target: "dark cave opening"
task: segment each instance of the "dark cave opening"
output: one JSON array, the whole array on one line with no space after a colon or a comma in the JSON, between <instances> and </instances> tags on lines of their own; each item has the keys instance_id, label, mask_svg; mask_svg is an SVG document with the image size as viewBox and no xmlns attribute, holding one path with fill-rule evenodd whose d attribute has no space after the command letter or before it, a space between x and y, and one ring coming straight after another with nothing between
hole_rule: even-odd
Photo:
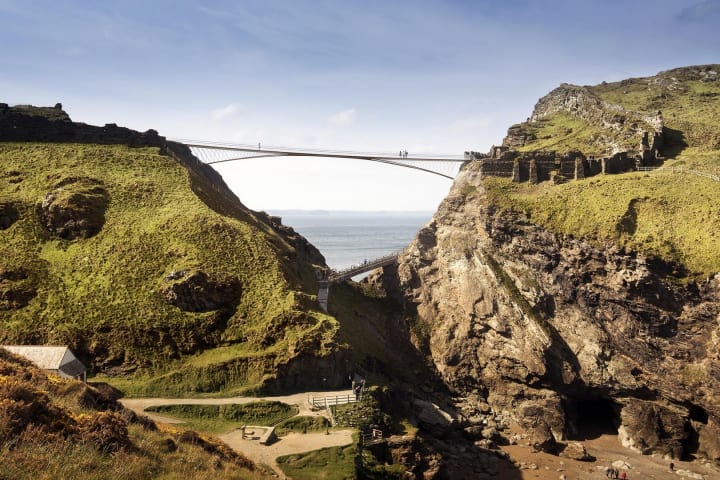
<instances>
[{"instance_id":1,"label":"dark cave opening","mask_svg":"<svg viewBox=\"0 0 720 480\"><path fill-rule=\"evenodd\" d=\"M689 419L704 424L708 424L708 414L706 410L699 406L690 403L689 410Z\"/></svg>"},{"instance_id":2,"label":"dark cave opening","mask_svg":"<svg viewBox=\"0 0 720 480\"><path fill-rule=\"evenodd\" d=\"M689 421L685 425L685 431L687 435L685 439L681 442L683 450L681 460L686 461L692 461L696 459L696 454L699 448L699 434Z\"/></svg>"},{"instance_id":3,"label":"dark cave opening","mask_svg":"<svg viewBox=\"0 0 720 480\"><path fill-rule=\"evenodd\" d=\"M708 414L706 410L699 406L693 404L689 404L688 409L688 420L685 425L686 438L682 442L683 451L682 460L689 461L696 459L696 455L699 448L699 439L698 424L708 424Z\"/></svg>"},{"instance_id":4,"label":"dark cave opening","mask_svg":"<svg viewBox=\"0 0 720 480\"><path fill-rule=\"evenodd\" d=\"M591 398L572 398L565 401L566 420L568 440L586 440L593 439L605 434L617 435L620 422L619 413L620 407L609 398L601 397Z\"/></svg>"}]
</instances>

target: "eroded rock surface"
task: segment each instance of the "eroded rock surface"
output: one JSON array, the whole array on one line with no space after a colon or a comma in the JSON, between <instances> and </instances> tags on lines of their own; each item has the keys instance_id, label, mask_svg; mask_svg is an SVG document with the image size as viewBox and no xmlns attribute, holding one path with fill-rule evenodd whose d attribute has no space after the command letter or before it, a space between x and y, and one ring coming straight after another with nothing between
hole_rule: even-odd
<instances>
[{"instance_id":1,"label":"eroded rock surface","mask_svg":"<svg viewBox=\"0 0 720 480\"><path fill-rule=\"evenodd\" d=\"M0 230L6 230L14 223L19 219L19 213L17 209L12 202L4 202L0 201Z\"/></svg>"},{"instance_id":2,"label":"eroded rock surface","mask_svg":"<svg viewBox=\"0 0 720 480\"><path fill-rule=\"evenodd\" d=\"M40 208L40 215L43 223L49 232L60 238L68 240L81 239L86 239L98 234L105 222L105 214L109 201L109 194L100 181L86 178L69 178L60 182L55 190L45 195Z\"/></svg>"},{"instance_id":3,"label":"eroded rock surface","mask_svg":"<svg viewBox=\"0 0 720 480\"><path fill-rule=\"evenodd\" d=\"M695 283L678 282L677 268L607 244L601 247L573 237L556 235L533 224L519 214L499 210L488 202L477 170L472 163L463 171L432 221L420 233L401 258L396 272L386 272L382 286L404 304L407 333L459 399L458 406L467 418L482 418L480 405L487 403L495 413L513 419L529 431L533 446L552 452L557 442L580 434L586 429L620 432L627 445L645 452L673 457L696 455L717 459L717 441L710 439L720 420L720 276Z\"/></svg>"},{"instance_id":4,"label":"eroded rock surface","mask_svg":"<svg viewBox=\"0 0 720 480\"><path fill-rule=\"evenodd\" d=\"M162 288L162 294L167 302L185 311L192 312L205 312L232 307L239 302L242 292L240 281L236 278L225 279L220 281L209 278L204 272L198 271L191 272L181 271L179 272L171 272L164 280L169 283Z\"/></svg>"},{"instance_id":5,"label":"eroded rock surface","mask_svg":"<svg viewBox=\"0 0 720 480\"><path fill-rule=\"evenodd\" d=\"M25 307L31 299L35 297L37 292L28 279L28 272L23 268L8 269L0 265L0 310L10 310Z\"/></svg>"}]
</instances>

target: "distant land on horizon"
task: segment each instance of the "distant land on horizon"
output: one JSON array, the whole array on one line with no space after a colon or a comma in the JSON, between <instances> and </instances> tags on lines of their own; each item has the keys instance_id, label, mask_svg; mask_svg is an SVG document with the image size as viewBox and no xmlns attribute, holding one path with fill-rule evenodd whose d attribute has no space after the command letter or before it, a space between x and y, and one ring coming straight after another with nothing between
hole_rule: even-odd
<instances>
[{"instance_id":1,"label":"distant land on horizon","mask_svg":"<svg viewBox=\"0 0 720 480\"><path fill-rule=\"evenodd\" d=\"M335 215L339 214L346 215L366 215L370 214L375 215L431 215L435 212L429 211L424 211L420 210L416 211L390 210L327 210L313 209L309 210L297 209L270 209L268 213L279 216L286 215Z\"/></svg>"}]
</instances>

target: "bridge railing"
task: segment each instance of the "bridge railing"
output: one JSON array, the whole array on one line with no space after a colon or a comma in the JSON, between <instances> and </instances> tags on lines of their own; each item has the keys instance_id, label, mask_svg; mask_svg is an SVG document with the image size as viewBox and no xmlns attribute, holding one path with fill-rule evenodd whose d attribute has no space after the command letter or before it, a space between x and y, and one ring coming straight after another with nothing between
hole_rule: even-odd
<instances>
[{"instance_id":1,"label":"bridge railing","mask_svg":"<svg viewBox=\"0 0 720 480\"><path fill-rule=\"evenodd\" d=\"M716 181L720 182L720 175L709 172L691 169L681 166L672 166L668 167L662 166L654 166L650 167L642 166L637 168L638 171L643 172L657 171L661 170L665 172L669 172L675 174L689 174L698 176L710 179Z\"/></svg>"},{"instance_id":2,"label":"bridge railing","mask_svg":"<svg viewBox=\"0 0 720 480\"><path fill-rule=\"evenodd\" d=\"M350 394L337 395L333 396L311 397L307 401L313 409L324 409L330 406L343 405L359 402L358 396L353 393Z\"/></svg>"},{"instance_id":3,"label":"bridge railing","mask_svg":"<svg viewBox=\"0 0 720 480\"><path fill-rule=\"evenodd\" d=\"M328 281L333 282L341 281L344 279L350 278L354 276L389 264L397 260L398 255L402 252L396 252L391 254L368 261L340 270L332 270L328 276Z\"/></svg>"},{"instance_id":4,"label":"bridge railing","mask_svg":"<svg viewBox=\"0 0 720 480\"><path fill-rule=\"evenodd\" d=\"M718 175L707 172L690 169L683 167L670 167L670 171L673 173L682 173L695 175L710 179L716 181L720 182L720 175Z\"/></svg>"},{"instance_id":5,"label":"bridge railing","mask_svg":"<svg viewBox=\"0 0 720 480\"><path fill-rule=\"evenodd\" d=\"M338 149L309 148L305 147L271 145L257 144L236 144L223 142L201 141L185 139L172 139L175 141L183 143L189 147L245 151L250 152L256 152L296 154L316 154L327 155L331 154L350 155L368 156L399 160L425 159L430 160L434 159L450 161L451 160L461 161L465 160L464 155L446 154L407 153L407 156L401 155L400 152L373 152Z\"/></svg>"}]
</instances>

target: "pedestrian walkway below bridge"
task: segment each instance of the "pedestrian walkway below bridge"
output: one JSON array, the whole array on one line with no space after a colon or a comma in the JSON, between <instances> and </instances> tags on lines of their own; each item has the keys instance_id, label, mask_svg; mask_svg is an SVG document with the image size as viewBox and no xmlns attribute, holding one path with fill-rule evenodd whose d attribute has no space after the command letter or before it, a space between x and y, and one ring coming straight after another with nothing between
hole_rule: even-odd
<instances>
[{"instance_id":1,"label":"pedestrian walkway below bridge","mask_svg":"<svg viewBox=\"0 0 720 480\"><path fill-rule=\"evenodd\" d=\"M393 253L370 261L366 260L359 264L353 265L345 269L324 271L319 274L318 285L318 300L323 309L327 311L330 285L342 282L350 279L356 276L373 270L379 268L394 264L396 263L399 253Z\"/></svg>"}]
</instances>

